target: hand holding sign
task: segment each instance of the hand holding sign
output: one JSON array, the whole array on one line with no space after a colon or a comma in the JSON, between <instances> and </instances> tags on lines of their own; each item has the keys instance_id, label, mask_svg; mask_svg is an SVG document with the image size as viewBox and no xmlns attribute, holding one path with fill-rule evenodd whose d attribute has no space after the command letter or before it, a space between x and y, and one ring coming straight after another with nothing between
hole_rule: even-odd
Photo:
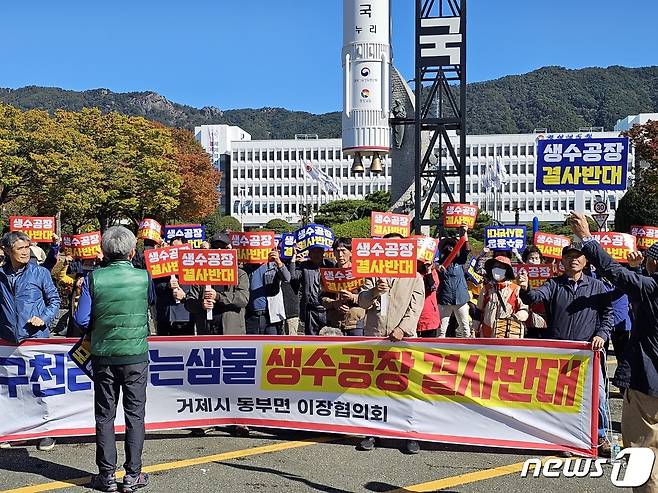
<instances>
[{"instance_id":1,"label":"hand holding sign","mask_svg":"<svg viewBox=\"0 0 658 493\"><path fill-rule=\"evenodd\" d=\"M629 267L635 269L641 266L642 263L644 259L644 257L642 253L638 251L634 251L636 252L630 252L628 255L628 259Z\"/></svg>"},{"instance_id":2,"label":"hand holding sign","mask_svg":"<svg viewBox=\"0 0 658 493\"><path fill-rule=\"evenodd\" d=\"M528 290L529 280L527 271L524 269L519 271L518 277L517 281L522 290Z\"/></svg>"}]
</instances>

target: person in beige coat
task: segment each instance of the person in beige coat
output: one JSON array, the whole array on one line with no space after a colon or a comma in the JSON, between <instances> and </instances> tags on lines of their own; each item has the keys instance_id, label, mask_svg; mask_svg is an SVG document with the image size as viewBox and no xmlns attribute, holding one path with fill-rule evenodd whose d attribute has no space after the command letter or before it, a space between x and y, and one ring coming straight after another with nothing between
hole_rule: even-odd
<instances>
[{"instance_id":1,"label":"person in beige coat","mask_svg":"<svg viewBox=\"0 0 658 493\"><path fill-rule=\"evenodd\" d=\"M366 310L366 317L364 335L371 337L387 337L392 341L400 341L407 337L416 337L418 323L425 301L425 288L422 275L416 273L415 278L389 278L367 279L361 291L355 296L359 305ZM359 446L361 450L369 451L375 449L375 437L366 437L361 441ZM417 454L420 450L418 442L414 440L406 440L406 452L412 454ZM390 234L384 238L403 238L398 235Z\"/></svg>"},{"instance_id":2,"label":"person in beige coat","mask_svg":"<svg viewBox=\"0 0 658 493\"><path fill-rule=\"evenodd\" d=\"M417 273L415 278L385 279L367 279L362 290L358 295L358 304L366 310L366 317L364 335L371 337L388 337L395 342L407 337L416 337L418 321L424 305L425 295L423 277Z\"/></svg>"}]
</instances>

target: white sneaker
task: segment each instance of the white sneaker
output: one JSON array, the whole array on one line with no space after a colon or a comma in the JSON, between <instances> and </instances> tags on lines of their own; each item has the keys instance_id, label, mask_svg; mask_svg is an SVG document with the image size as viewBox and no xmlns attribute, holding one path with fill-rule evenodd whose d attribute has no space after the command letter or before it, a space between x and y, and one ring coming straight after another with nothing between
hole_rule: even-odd
<instances>
[{"instance_id":1,"label":"white sneaker","mask_svg":"<svg viewBox=\"0 0 658 493\"><path fill-rule=\"evenodd\" d=\"M51 438L45 438L41 440L37 446L38 451L50 451L54 449L56 443L55 439Z\"/></svg>"},{"instance_id":2,"label":"white sneaker","mask_svg":"<svg viewBox=\"0 0 658 493\"><path fill-rule=\"evenodd\" d=\"M26 444L25 443L25 441L18 441L14 442L0 442L0 449L10 449L13 447Z\"/></svg>"}]
</instances>

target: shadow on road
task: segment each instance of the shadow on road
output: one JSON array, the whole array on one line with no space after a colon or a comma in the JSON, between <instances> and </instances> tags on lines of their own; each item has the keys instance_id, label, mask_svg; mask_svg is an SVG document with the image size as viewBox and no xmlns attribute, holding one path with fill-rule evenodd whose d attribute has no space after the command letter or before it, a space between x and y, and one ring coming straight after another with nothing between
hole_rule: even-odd
<instances>
[{"instance_id":1,"label":"shadow on road","mask_svg":"<svg viewBox=\"0 0 658 493\"><path fill-rule=\"evenodd\" d=\"M215 462L215 463L236 469L267 474L270 474L306 485L316 491L320 491L328 493L351 493L350 491L341 489L318 483L297 475L264 467L254 466L243 464L239 464L224 462Z\"/></svg>"},{"instance_id":2,"label":"shadow on road","mask_svg":"<svg viewBox=\"0 0 658 493\"><path fill-rule=\"evenodd\" d=\"M412 492L412 490L409 490L404 487L397 486L387 483L379 482L375 481L373 482L369 482L364 485L364 488L370 491L380 493L395 492L397 493ZM437 491L441 491L441 493L459 493L452 490L441 490L435 490Z\"/></svg>"},{"instance_id":3,"label":"shadow on road","mask_svg":"<svg viewBox=\"0 0 658 493\"><path fill-rule=\"evenodd\" d=\"M75 478L89 477L90 473L76 468L42 459L43 458L32 456L25 448L14 448L1 451L0 457L0 469L6 471L19 473L38 474L47 479L60 481Z\"/></svg>"}]
</instances>

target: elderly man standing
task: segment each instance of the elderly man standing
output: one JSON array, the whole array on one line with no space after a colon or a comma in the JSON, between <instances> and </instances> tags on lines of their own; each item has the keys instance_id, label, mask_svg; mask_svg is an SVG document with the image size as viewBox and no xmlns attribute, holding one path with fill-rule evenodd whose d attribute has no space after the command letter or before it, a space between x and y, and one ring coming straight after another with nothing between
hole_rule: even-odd
<instances>
[{"instance_id":1,"label":"elderly man standing","mask_svg":"<svg viewBox=\"0 0 658 493\"><path fill-rule=\"evenodd\" d=\"M595 268L598 274L610 280L616 288L627 295L636 308L635 321L625 355L630 366L630 382L628 390L624 394L621 425L624 447L648 447L658 454L658 243L651 246L646 253L646 275L642 275L626 268L612 259L592 237L586 218L581 214L573 214L569 220L574 234L582 240L582 252ZM658 492L658 465L655 460L651 475L647 483L632 490L636 493ZM640 252L633 252L628 255L629 265L633 268L639 266L644 258Z\"/></svg>"},{"instance_id":2,"label":"elderly man standing","mask_svg":"<svg viewBox=\"0 0 658 493\"><path fill-rule=\"evenodd\" d=\"M602 281L585 275L584 270L587 260L582 250L574 246L565 246L562 252L562 261L565 271L563 275L550 279L537 289L529 289L527 272L523 271L519 274L520 298L527 306L542 302L545 306L548 327L546 338L553 339L590 342L594 351L602 350L613 328L614 316L609 289ZM598 455L602 457L610 457L611 445L606 436L609 415L605 384L601 369L599 367L599 400Z\"/></svg>"},{"instance_id":3,"label":"elderly man standing","mask_svg":"<svg viewBox=\"0 0 658 493\"><path fill-rule=\"evenodd\" d=\"M90 332L94 388L96 431L96 462L100 473L93 476L91 487L100 491L117 491L115 476L117 456L114 426L117 403L122 392L126 427L125 434L125 475L122 485L122 492L131 492L148 484L148 475L141 472L142 466L142 453L145 435L145 412L148 369L148 306L154 303L154 289L147 271L135 268L131 262L136 250L136 238L132 232L120 225L108 229L103 235L101 246L108 265L89 274L82 286L81 295L74 321L85 331Z\"/></svg>"},{"instance_id":4,"label":"elderly man standing","mask_svg":"<svg viewBox=\"0 0 658 493\"><path fill-rule=\"evenodd\" d=\"M49 338L48 328L58 313L60 302L60 298L49 271L34 262L30 262L30 238L23 232L12 232L4 235L2 242L4 254L4 262L0 268L0 338L17 344L28 338ZM55 439L45 437L38 445L39 450L51 450L55 444ZM0 448L6 448L10 444L2 443Z\"/></svg>"}]
</instances>

